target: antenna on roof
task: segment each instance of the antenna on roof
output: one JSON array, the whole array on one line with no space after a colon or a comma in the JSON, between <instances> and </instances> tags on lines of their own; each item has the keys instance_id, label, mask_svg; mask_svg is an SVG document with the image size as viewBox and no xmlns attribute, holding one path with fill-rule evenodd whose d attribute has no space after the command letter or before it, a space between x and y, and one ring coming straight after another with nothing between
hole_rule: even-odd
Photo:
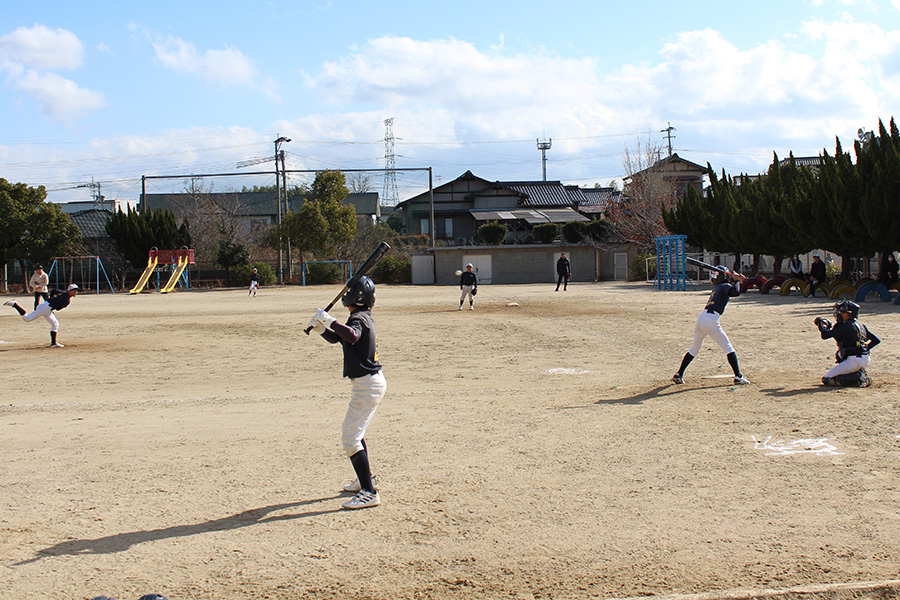
<instances>
[{"instance_id":1,"label":"antenna on roof","mask_svg":"<svg viewBox=\"0 0 900 600\"><path fill-rule=\"evenodd\" d=\"M542 156L542 171L543 181L547 181L546 174L546 151L550 149L552 144L552 139L545 139L541 140L536 140L538 150L541 150Z\"/></svg>"}]
</instances>

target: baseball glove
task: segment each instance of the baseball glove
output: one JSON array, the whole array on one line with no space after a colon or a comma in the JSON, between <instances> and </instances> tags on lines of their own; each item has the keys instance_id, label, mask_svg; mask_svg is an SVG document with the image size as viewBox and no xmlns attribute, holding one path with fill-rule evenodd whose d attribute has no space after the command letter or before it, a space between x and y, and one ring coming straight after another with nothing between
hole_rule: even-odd
<instances>
[{"instance_id":1,"label":"baseball glove","mask_svg":"<svg viewBox=\"0 0 900 600\"><path fill-rule=\"evenodd\" d=\"M478 295L477 294L477 288L473 288L472 292L472 296Z\"/></svg>"}]
</instances>

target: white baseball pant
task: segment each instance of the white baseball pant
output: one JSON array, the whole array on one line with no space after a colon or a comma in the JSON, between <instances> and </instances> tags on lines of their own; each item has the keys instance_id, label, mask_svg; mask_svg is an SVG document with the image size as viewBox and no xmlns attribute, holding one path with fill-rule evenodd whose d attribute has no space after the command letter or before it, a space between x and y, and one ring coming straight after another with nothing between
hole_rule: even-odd
<instances>
[{"instance_id":1,"label":"white baseball pant","mask_svg":"<svg viewBox=\"0 0 900 600\"><path fill-rule=\"evenodd\" d=\"M22 316L24 321L29 322L41 317L45 318L50 323L51 327L50 332L58 332L59 326L59 322L48 302L43 302L32 312Z\"/></svg>"},{"instance_id":2,"label":"white baseball pant","mask_svg":"<svg viewBox=\"0 0 900 600\"><path fill-rule=\"evenodd\" d=\"M351 400L342 427L342 444L347 455L349 457L364 449L362 441L380 402L386 391L386 380L381 370L376 373L351 379Z\"/></svg>"},{"instance_id":3,"label":"white baseball pant","mask_svg":"<svg viewBox=\"0 0 900 600\"><path fill-rule=\"evenodd\" d=\"M473 300L472 290L474 289L474 286L462 286L460 301L461 305L465 300L468 296L469 301L472 302Z\"/></svg>"},{"instance_id":4,"label":"white baseball pant","mask_svg":"<svg viewBox=\"0 0 900 600\"><path fill-rule=\"evenodd\" d=\"M703 311L696 320L693 343L688 352L695 357L699 354L706 336L712 338L722 349L726 355L735 351L724 331L719 324L720 313Z\"/></svg>"},{"instance_id":5,"label":"white baseball pant","mask_svg":"<svg viewBox=\"0 0 900 600\"><path fill-rule=\"evenodd\" d=\"M868 366L871 357L867 354L862 356L849 356L843 361L835 365L825 376L827 378L832 378L840 375L853 373Z\"/></svg>"}]
</instances>

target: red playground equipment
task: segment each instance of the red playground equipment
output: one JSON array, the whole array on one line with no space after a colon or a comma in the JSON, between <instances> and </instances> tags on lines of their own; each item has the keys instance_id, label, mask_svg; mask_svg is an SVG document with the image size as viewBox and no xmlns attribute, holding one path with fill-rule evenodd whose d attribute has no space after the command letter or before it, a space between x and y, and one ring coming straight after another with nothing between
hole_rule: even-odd
<instances>
[{"instance_id":1,"label":"red playground equipment","mask_svg":"<svg viewBox=\"0 0 900 600\"><path fill-rule=\"evenodd\" d=\"M165 285L160 286L160 277L157 271L157 287L160 293L168 293L173 291L180 280L185 291L189 289L189 278L187 268L188 264L195 264L194 255L194 250L184 247L178 250L159 250L154 246L150 251L147 266L134 288L129 291L130 294L138 294L144 289L154 271L159 267L171 266L171 275Z\"/></svg>"}]
</instances>

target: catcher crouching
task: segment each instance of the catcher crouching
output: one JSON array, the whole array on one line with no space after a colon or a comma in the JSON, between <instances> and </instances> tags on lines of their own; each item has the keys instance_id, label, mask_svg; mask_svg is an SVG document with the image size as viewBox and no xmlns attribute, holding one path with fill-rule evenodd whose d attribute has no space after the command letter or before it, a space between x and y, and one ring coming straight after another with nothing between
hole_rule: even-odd
<instances>
[{"instance_id":1,"label":"catcher crouching","mask_svg":"<svg viewBox=\"0 0 900 600\"><path fill-rule=\"evenodd\" d=\"M858 321L860 306L853 301L843 300L834 305L834 317L836 321L834 325L826 318L816 317L814 321L823 339L833 338L839 347L835 356L837 364L825 374L822 380L824 385L838 387L868 387L871 382L865 370L870 361L870 350L880 343L880 339L868 330L866 326Z\"/></svg>"}]
</instances>

